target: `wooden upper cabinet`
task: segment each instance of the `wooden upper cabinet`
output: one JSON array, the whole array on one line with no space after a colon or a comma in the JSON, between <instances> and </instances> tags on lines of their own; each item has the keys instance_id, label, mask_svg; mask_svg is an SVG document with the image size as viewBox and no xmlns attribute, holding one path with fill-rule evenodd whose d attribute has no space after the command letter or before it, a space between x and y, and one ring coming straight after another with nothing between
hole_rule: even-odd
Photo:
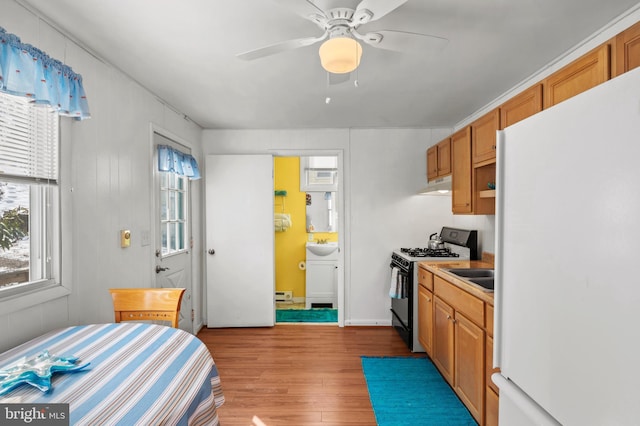
<instances>
[{"instance_id":1,"label":"wooden upper cabinet","mask_svg":"<svg viewBox=\"0 0 640 426\"><path fill-rule=\"evenodd\" d=\"M451 136L452 177L452 210L454 214L473 213L472 198L472 176L471 153L471 127L467 126Z\"/></svg>"},{"instance_id":2,"label":"wooden upper cabinet","mask_svg":"<svg viewBox=\"0 0 640 426\"><path fill-rule=\"evenodd\" d=\"M496 155L496 133L500 128L500 110L497 108L482 117L471 123L471 134L472 142L473 164L474 166L491 161L495 161Z\"/></svg>"},{"instance_id":3,"label":"wooden upper cabinet","mask_svg":"<svg viewBox=\"0 0 640 426\"><path fill-rule=\"evenodd\" d=\"M548 108L600 84L606 81L610 78L610 48L608 42L584 55L553 74L544 80L544 108Z\"/></svg>"},{"instance_id":4,"label":"wooden upper cabinet","mask_svg":"<svg viewBox=\"0 0 640 426\"><path fill-rule=\"evenodd\" d=\"M430 181L438 177L438 168L437 159L438 161L437 146L435 145L427 149L426 157L427 165L427 180Z\"/></svg>"},{"instance_id":5,"label":"wooden upper cabinet","mask_svg":"<svg viewBox=\"0 0 640 426\"><path fill-rule=\"evenodd\" d=\"M431 147L427 151L427 175L428 181L451 174L451 145L450 138L446 138L446 139Z\"/></svg>"},{"instance_id":6,"label":"wooden upper cabinet","mask_svg":"<svg viewBox=\"0 0 640 426\"><path fill-rule=\"evenodd\" d=\"M616 36L615 43L615 76L619 75L640 66L640 21L634 25Z\"/></svg>"},{"instance_id":7,"label":"wooden upper cabinet","mask_svg":"<svg viewBox=\"0 0 640 426\"><path fill-rule=\"evenodd\" d=\"M543 107L542 97L543 93L543 85L540 83L533 86L510 99L500 106L500 128L503 129L533 115L541 111Z\"/></svg>"}]
</instances>

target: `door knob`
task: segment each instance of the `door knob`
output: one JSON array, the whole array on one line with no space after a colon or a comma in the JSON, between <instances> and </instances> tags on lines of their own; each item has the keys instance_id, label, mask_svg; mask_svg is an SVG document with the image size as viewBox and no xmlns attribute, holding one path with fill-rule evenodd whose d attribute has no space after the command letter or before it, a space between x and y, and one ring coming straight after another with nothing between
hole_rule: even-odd
<instances>
[{"instance_id":1,"label":"door knob","mask_svg":"<svg viewBox=\"0 0 640 426\"><path fill-rule=\"evenodd\" d=\"M213 255L215 254L215 250L213 249L209 249L208 252L209 255Z\"/></svg>"},{"instance_id":2,"label":"door knob","mask_svg":"<svg viewBox=\"0 0 640 426\"><path fill-rule=\"evenodd\" d=\"M167 267L162 267L158 265L157 265L155 269L156 273L159 273L163 271L169 270L169 268Z\"/></svg>"}]
</instances>

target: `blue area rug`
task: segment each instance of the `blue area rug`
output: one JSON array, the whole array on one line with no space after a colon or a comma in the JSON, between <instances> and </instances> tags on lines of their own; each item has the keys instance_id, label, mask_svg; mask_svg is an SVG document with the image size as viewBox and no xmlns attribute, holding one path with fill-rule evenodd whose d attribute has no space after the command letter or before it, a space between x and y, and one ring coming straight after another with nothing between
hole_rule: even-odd
<instances>
[{"instance_id":1,"label":"blue area rug","mask_svg":"<svg viewBox=\"0 0 640 426\"><path fill-rule=\"evenodd\" d=\"M420 425L447 426L468 426L477 424L469 412L443 378L429 359L425 357L416 358L410 357L370 357L362 356L362 367L367 384L371 401L378 426L416 426Z\"/></svg>"},{"instance_id":2,"label":"blue area rug","mask_svg":"<svg viewBox=\"0 0 640 426\"><path fill-rule=\"evenodd\" d=\"M276 309L276 322L337 322L337 310L328 308L316 308L312 309Z\"/></svg>"}]
</instances>

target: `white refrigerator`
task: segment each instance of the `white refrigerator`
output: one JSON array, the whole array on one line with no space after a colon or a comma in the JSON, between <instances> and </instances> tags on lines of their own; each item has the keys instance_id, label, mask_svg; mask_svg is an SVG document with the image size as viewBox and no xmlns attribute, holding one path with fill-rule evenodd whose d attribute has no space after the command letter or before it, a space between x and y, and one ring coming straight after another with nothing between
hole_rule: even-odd
<instances>
[{"instance_id":1,"label":"white refrigerator","mask_svg":"<svg viewBox=\"0 0 640 426\"><path fill-rule=\"evenodd\" d=\"M500 425L640 425L640 68L620 76L499 132L496 223L495 364L502 372L491 377L500 389Z\"/></svg>"}]
</instances>

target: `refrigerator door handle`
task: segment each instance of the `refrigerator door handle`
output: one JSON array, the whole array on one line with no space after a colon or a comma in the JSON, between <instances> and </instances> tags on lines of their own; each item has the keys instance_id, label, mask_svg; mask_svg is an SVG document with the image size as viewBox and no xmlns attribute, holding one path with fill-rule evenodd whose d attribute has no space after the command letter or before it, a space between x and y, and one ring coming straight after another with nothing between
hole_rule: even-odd
<instances>
[{"instance_id":1,"label":"refrigerator door handle","mask_svg":"<svg viewBox=\"0 0 640 426\"><path fill-rule=\"evenodd\" d=\"M499 388L501 398L507 398L523 413L531 420L533 424L541 426L563 426L539 405L531 399L517 386L511 381L506 378L499 373L495 373L490 377Z\"/></svg>"},{"instance_id":2,"label":"refrigerator door handle","mask_svg":"<svg viewBox=\"0 0 640 426\"><path fill-rule=\"evenodd\" d=\"M496 162L497 166L496 175L496 214L495 263L494 278L496 282L494 294L494 336L493 359L493 368L500 368L502 365L502 343L503 331L502 333L503 315L502 309L503 299L502 273L503 257L501 243L504 234L502 217L504 210L503 193L505 176L504 175L504 165L505 135L502 129L497 132L497 143Z\"/></svg>"}]
</instances>

